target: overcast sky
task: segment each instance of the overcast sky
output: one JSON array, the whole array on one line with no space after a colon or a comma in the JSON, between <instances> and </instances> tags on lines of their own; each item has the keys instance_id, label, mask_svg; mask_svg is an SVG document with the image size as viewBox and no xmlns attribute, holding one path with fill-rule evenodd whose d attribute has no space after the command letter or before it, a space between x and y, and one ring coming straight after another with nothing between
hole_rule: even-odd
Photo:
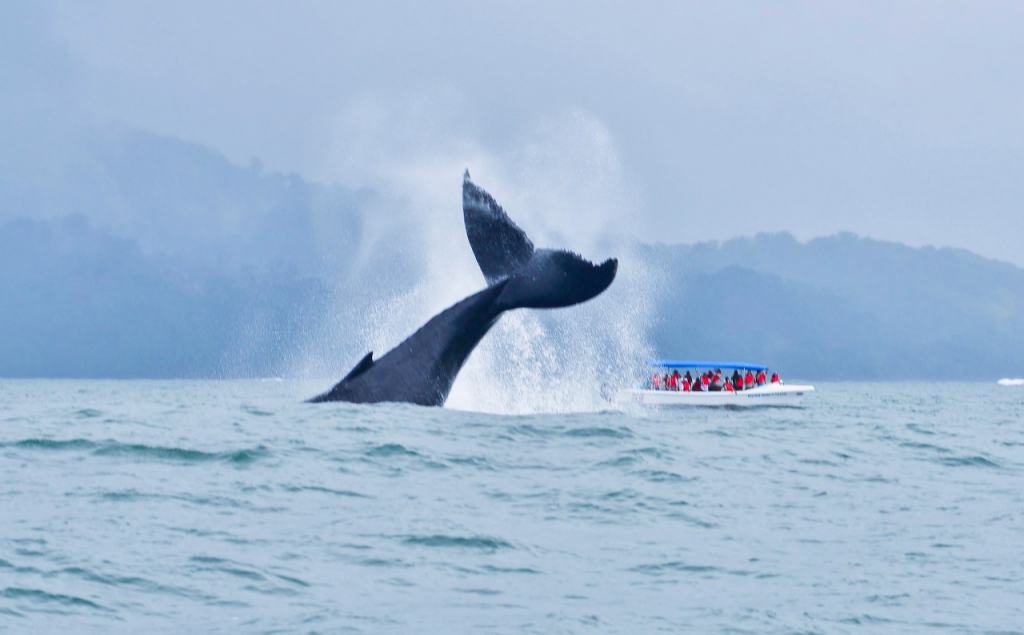
<instances>
[{"instance_id":1,"label":"overcast sky","mask_svg":"<svg viewBox=\"0 0 1024 635\"><path fill-rule=\"evenodd\" d=\"M203 2L77 2L9 7L0 53L20 66L4 90L47 92L100 120L118 121L208 145L243 163L256 156L269 168L296 171L310 178L354 184L374 176L353 166L411 165L437 157L458 166L514 158L524 179L537 173L522 166L536 156L552 158L569 179L614 179L616 230L647 240L687 242L786 229L803 238L844 230L911 243L961 246L1024 266L1024 2L743 2ZM62 81L28 81L34 73L61 75Z\"/></svg>"}]
</instances>

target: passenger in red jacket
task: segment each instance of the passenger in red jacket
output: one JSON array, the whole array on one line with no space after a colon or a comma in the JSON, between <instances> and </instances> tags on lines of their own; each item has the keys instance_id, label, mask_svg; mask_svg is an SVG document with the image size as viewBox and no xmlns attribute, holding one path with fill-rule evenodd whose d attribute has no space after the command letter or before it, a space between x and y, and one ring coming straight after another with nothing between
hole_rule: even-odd
<instances>
[{"instance_id":1,"label":"passenger in red jacket","mask_svg":"<svg viewBox=\"0 0 1024 635\"><path fill-rule=\"evenodd\" d=\"M754 387L755 379L753 373L748 369L744 377L744 383L745 389L750 389Z\"/></svg>"},{"instance_id":2,"label":"passenger in red jacket","mask_svg":"<svg viewBox=\"0 0 1024 635\"><path fill-rule=\"evenodd\" d=\"M758 386L764 385L767 383L766 370L760 370L756 376L756 382Z\"/></svg>"},{"instance_id":3,"label":"passenger in red jacket","mask_svg":"<svg viewBox=\"0 0 1024 635\"><path fill-rule=\"evenodd\" d=\"M781 379L777 372L773 372L773 373L770 380L772 384L781 383Z\"/></svg>"},{"instance_id":4,"label":"passenger in red jacket","mask_svg":"<svg viewBox=\"0 0 1024 635\"><path fill-rule=\"evenodd\" d=\"M688 392L692 390L690 384L685 377L681 377L679 381L681 388L682 392Z\"/></svg>"},{"instance_id":5,"label":"passenger in red jacket","mask_svg":"<svg viewBox=\"0 0 1024 635\"><path fill-rule=\"evenodd\" d=\"M651 385L653 390L661 390L661 376L657 373L653 373L651 380Z\"/></svg>"},{"instance_id":6,"label":"passenger in red jacket","mask_svg":"<svg viewBox=\"0 0 1024 635\"><path fill-rule=\"evenodd\" d=\"M668 376L667 383L667 389L675 392L678 388L677 374L673 374Z\"/></svg>"},{"instance_id":7,"label":"passenger in red jacket","mask_svg":"<svg viewBox=\"0 0 1024 635\"><path fill-rule=\"evenodd\" d=\"M732 381L730 378L726 378L724 386L724 390L727 392L735 392L734 389Z\"/></svg>"}]
</instances>

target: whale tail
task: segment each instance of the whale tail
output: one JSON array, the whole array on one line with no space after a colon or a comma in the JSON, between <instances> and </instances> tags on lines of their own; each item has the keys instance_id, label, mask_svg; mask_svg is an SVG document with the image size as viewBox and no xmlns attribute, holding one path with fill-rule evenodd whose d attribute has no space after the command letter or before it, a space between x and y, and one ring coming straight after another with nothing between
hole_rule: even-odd
<instances>
[{"instance_id":1,"label":"whale tail","mask_svg":"<svg viewBox=\"0 0 1024 635\"><path fill-rule=\"evenodd\" d=\"M591 299L605 290L615 278L618 262L612 258L597 266L572 252L537 248L487 192L472 183L467 172L463 187L464 215L469 242L489 286L438 313L410 336L376 361L370 352L340 381L327 392L310 400L314 402L335 401L370 403L389 401L439 406L443 404L462 365L479 342L505 311L521 308L545 309L570 306Z\"/></svg>"},{"instance_id":2,"label":"whale tail","mask_svg":"<svg viewBox=\"0 0 1024 635\"><path fill-rule=\"evenodd\" d=\"M515 308L554 308L570 306L589 300L604 291L614 280L617 270L617 261L611 258L597 266L575 253L562 250L536 249L528 236L509 216L491 195L472 181L467 170L463 180L463 210L467 237L476 259L489 286L507 278L508 284L495 302L500 311Z\"/></svg>"}]
</instances>

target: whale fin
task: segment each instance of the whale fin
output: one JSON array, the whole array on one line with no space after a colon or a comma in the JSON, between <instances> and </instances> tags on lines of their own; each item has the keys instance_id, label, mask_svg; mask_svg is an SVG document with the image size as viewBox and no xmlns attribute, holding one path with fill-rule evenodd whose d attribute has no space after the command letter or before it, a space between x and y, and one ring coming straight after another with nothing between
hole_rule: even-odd
<instances>
[{"instance_id":1,"label":"whale fin","mask_svg":"<svg viewBox=\"0 0 1024 635\"><path fill-rule=\"evenodd\" d=\"M491 195L471 181L467 169L463 182L463 206L465 227L472 250L488 284L491 285L511 275L530 260L534 253L534 245L522 229L517 226Z\"/></svg>"},{"instance_id":2,"label":"whale fin","mask_svg":"<svg viewBox=\"0 0 1024 635\"><path fill-rule=\"evenodd\" d=\"M341 381L344 382L355 378L368 370L374 363L372 351L371 351L365 355Z\"/></svg>"},{"instance_id":3,"label":"whale fin","mask_svg":"<svg viewBox=\"0 0 1024 635\"><path fill-rule=\"evenodd\" d=\"M346 376L339 381L328 391L309 400L310 403L315 403L333 401L339 400L339 397L347 383L363 374L374 366L373 353L372 351L364 356L350 371Z\"/></svg>"},{"instance_id":4,"label":"whale fin","mask_svg":"<svg viewBox=\"0 0 1024 635\"><path fill-rule=\"evenodd\" d=\"M517 308L556 308L570 306L584 302L598 295L610 286L617 273L617 259L611 258L597 266L577 254L568 251L543 249L536 251L527 264L510 277L495 305L502 311Z\"/></svg>"}]
</instances>

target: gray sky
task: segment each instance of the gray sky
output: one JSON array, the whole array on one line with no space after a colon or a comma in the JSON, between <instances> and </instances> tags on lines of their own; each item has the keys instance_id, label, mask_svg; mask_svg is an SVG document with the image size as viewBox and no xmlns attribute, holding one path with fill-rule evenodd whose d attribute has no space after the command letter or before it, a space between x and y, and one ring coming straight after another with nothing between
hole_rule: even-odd
<instances>
[{"instance_id":1,"label":"gray sky","mask_svg":"<svg viewBox=\"0 0 1024 635\"><path fill-rule=\"evenodd\" d=\"M504 178L536 175L530 161L550 162L569 184L613 179L614 207L611 229L647 240L683 242L785 229L803 238L844 230L916 244L955 245L1024 266L1024 2L859 2L855 3L601 2L99 2L14 8L25 24L16 37L0 38L0 54L45 59L38 67L65 80L31 83L32 90L71 101L84 112L210 145L241 162L257 156L270 168L292 170L318 180L381 185L380 173L413 169L438 157L443 166L510 163Z\"/></svg>"}]
</instances>

